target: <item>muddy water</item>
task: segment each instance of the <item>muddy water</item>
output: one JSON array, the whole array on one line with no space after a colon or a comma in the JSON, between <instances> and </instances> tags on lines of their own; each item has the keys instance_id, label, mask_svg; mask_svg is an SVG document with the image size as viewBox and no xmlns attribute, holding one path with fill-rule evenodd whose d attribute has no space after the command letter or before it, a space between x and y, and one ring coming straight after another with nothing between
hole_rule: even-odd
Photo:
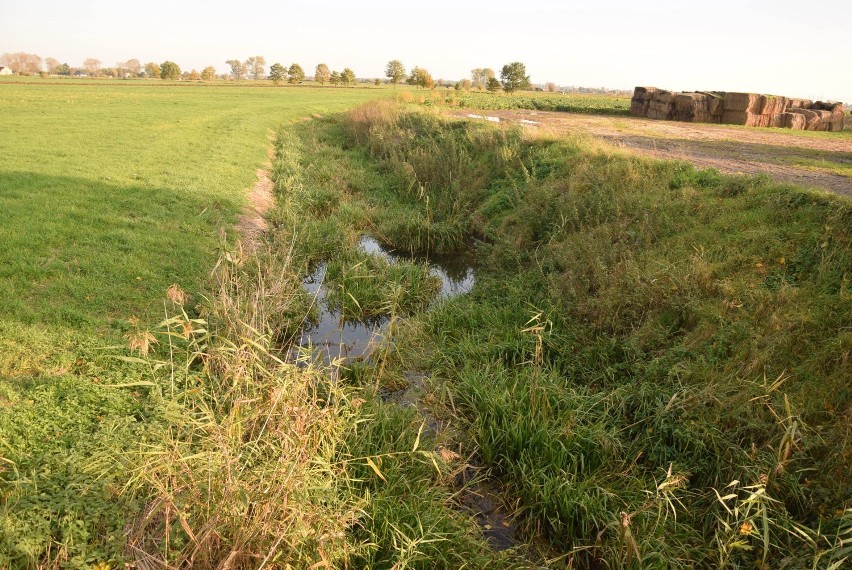
<instances>
[{"instance_id":1,"label":"muddy water","mask_svg":"<svg viewBox=\"0 0 852 570\"><path fill-rule=\"evenodd\" d=\"M381 343L383 328L387 321L387 315L368 320L350 321L342 318L339 308L329 306L325 284L326 264L318 264L316 271L304 280L303 285L306 290L315 300L315 304L319 312L319 318L313 323L304 328L299 344L303 347L309 346L327 362L354 359L368 359L372 350ZM431 274L442 280L439 298L450 298L468 292L474 286L473 256L469 254L439 255L427 254L403 254L386 248L370 236L362 236L357 247L365 253L382 257L388 261L407 260L428 263Z\"/></svg>"}]
</instances>

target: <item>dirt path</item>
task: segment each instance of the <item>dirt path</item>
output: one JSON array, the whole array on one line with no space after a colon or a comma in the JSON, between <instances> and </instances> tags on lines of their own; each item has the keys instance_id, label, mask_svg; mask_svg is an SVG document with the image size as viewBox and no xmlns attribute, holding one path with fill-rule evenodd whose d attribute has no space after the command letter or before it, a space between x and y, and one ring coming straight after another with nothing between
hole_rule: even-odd
<instances>
[{"instance_id":1,"label":"dirt path","mask_svg":"<svg viewBox=\"0 0 852 570\"><path fill-rule=\"evenodd\" d=\"M238 217L235 226L238 232L243 248L247 250L254 250L258 243L259 236L267 229L268 225L265 214L275 205L274 184L268 175L272 166L270 162L266 162L261 169L256 170L257 182L247 193L248 203L242 212ZM271 147L267 154L271 161L273 154Z\"/></svg>"},{"instance_id":2,"label":"dirt path","mask_svg":"<svg viewBox=\"0 0 852 570\"><path fill-rule=\"evenodd\" d=\"M812 136L781 132L776 129L762 129L723 125L658 121L622 116L598 116L536 111L513 110L509 111L476 111L477 114L500 117L503 121L516 122L525 121L527 126L547 134L587 133L614 146L651 156L687 160L702 168L712 167L726 173L767 174L777 180L823 189L852 197L852 135L821 133ZM453 115L466 116L469 111L454 111Z\"/></svg>"}]
</instances>

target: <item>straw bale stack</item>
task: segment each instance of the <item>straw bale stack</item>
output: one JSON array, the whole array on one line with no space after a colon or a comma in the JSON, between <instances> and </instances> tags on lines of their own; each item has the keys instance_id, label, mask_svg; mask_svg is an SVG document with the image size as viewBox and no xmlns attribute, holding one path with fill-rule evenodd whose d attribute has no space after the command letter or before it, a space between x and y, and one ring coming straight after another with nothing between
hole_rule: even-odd
<instances>
[{"instance_id":1,"label":"straw bale stack","mask_svg":"<svg viewBox=\"0 0 852 570\"><path fill-rule=\"evenodd\" d=\"M748 126L837 131L843 130L847 122L842 104L804 99L791 99L781 96L750 93L700 92L672 92L652 87L636 87L631 102L631 115L654 119L672 119L677 121L728 123Z\"/></svg>"},{"instance_id":2,"label":"straw bale stack","mask_svg":"<svg viewBox=\"0 0 852 570\"><path fill-rule=\"evenodd\" d=\"M752 93L726 93L723 102L724 111L736 111L747 112L753 114L760 114L764 103L764 98L760 95Z\"/></svg>"},{"instance_id":3,"label":"straw bale stack","mask_svg":"<svg viewBox=\"0 0 852 570\"><path fill-rule=\"evenodd\" d=\"M785 113L777 113L772 115L771 116L769 126L775 128L784 128L785 120Z\"/></svg>"},{"instance_id":4,"label":"straw bale stack","mask_svg":"<svg viewBox=\"0 0 852 570\"><path fill-rule=\"evenodd\" d=\"M813 104L812 100L802 99L790 99L789 102L788 108L797 108L806 109L810 108Z\"/></svg>"},{"instance_id":5,"label":"straw bale stack","mask_svg":"<svg viewBox=\"0 0 852 570\"><path fill-rule=\"evenodd\" d=\"M842 103L837 103L831 111L831 116L829 130L833 132L837 132L842 131L844 127L845 115L844 107Z\"/></svg>"},{"instance_id":6,"label":"straw bale stack","mask_svg":"<svg viewBox=\"0 0 852 570\"><path fill-rule=\"evenodd\" d=\"M786 112L782 115L784 122L782 127L797 130L805 130L806 121L804 115L796 113L790 112Z\"/></svg>"},{"instance_id":7,"label":"straw bale stack","mask_svg":"<svg viewBox=\"0 0 852 570\"><path fill-rule=\"evenodd\" d=\"M828 131L831 125L832 114L831 111L825 110L817 110L813 111L819 116L819 121L816 126L816 130L821 131Z\"/></svg>"},{"instance_id":8,"label":"straw bale stack","mask_svg":"<svg viewBox=\"0 0 852 570\"><path fill-rule=\"evenodd\" d=\"M785 112L789 105L788 99L780 96L762 96L762 108L759 114L766 115L773 115Z\"/></svg>"},{"instance_id":9,"label":"straw bale stack","mask_svg":"<svg viewBox=\"0 0 852 570\"><path fill-rule=\"evenodd\" d=\"M730 110L726 109L723 112L721 121L722 123L739 125L753 126L757 126L758 119L759 115L745 111Z\"/></svg>"},{"instance_id":10,"label":"straw bale stack","mask_svg":"<svg viewBox=\"0 0 852 570\"><path fill-rule=\"evenodd\" d=\"M631 115L639 117L646 117L647 115L650 102L653 95L659 89L652 87L636 87L631 102L631 107L630 111Z\"/></svg>"},{"instance_id":11,"label":"straw bale stack","mask_svg":"<svg viewBox=\"0 0 852 570\"><path fill-rule=\"evenodd\" d=\"M674 95L673 102L672 119L679 121L693 122L695 118L697 106L697 102L692 93L680 93Z\"/></svg>"},{"instance_id":12,"label":"straw bale stack","mask_svg":"<svg viewBox=\"0 0 852 570\"><path fill-rule=\"evenodd\" d=\"M816 130L817 125L820 120L819 115L814 111L808 109L794 108L790 108L789 112L803 116L805 123L804 130Z\"/></svg>"},{"instance_id":13,"label":"straw bale stack","mask_svg":"<svg viewBox=\"0 0 852 570\"><path fill-rule=\"evenodd\" d=\"M657 90L652 95L648 108L647 117L651 119L671 119L673 114L674 106L674 94L668 91L662 90Z\"/></svg>"}]
</instances>

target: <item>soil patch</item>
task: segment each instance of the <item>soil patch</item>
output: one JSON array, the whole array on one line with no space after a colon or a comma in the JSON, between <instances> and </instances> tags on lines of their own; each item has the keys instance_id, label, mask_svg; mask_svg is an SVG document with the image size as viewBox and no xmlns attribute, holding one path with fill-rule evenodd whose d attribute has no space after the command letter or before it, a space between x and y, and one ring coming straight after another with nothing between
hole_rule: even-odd
<instances>
[{"instance_id":1,"label":"soil patch","mask_svg":"<svg viewBox=\"0 0 852 570\"><path fill-rule=\"evenodd\" d=\"M236 226L243 248L250 250L255 249L260 235L267 229L268 225L265 215L274 205L274 184L268 176L268 172L265 168L256 170L257 181L248 193L248 202L242 214L238 216Z\"/></svg>"}]
</instances>

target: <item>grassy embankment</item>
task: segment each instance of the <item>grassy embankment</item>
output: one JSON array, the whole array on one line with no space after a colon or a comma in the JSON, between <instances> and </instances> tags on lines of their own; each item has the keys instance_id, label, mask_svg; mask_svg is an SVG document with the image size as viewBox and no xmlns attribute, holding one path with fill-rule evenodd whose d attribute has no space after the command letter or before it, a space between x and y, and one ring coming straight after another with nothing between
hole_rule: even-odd
<instances>
[{"instance_id":1,"label":"grassy embankment","mask_svg":"<svg viewBox=\"0 0 852 570\"><path fill-rule=\"evenodd\" d=\"M386 456L380 468L360 472L370 492L364 529L381 547L368 558L377 567L390 567L394 561L384 549L390 528L420 529L410 551L412 567L435 567L438 554L463 552L445 537L419 500L429 490L427 472L403 474L395 453L405 453L418 427L416 417L387 431L385 419L400 412L370 395L375 386L403 386L407 371L425 372L431 378L431 414L447 415L462 434L445 433L427 442L459 469L456 455L474 451L517 505L519 519L531 535L542 535L577 565L688 567L774 565L827 566L849 555L849 430L851 211L848 200L777 184L762 178L727 177L682 163L647 160L599 147L592 139L546 140L384 104L359 108L343 120L313 121L281 139L278 166L298 180L283 185L285 198L274 218L281 239L315 261L347 250L362 231L402 250L458 251L475 238L482 265L474 291L407 319L392 319L393 348L369 364L350 366L342 375L364 391L368 421L358 424L369 440L350 439L350 454ZM379 276L371 286L387 296L390 313L400 283Z\"/></svg>"},{"instance_id":2,"label":"grassy embankment","mask_svg":"<svg viewBox=\"0 0 852 570\"><path fill-rule=\"evenodd\" d=\"M219 230L229 231L245 200L243 190L255 183L255 170L266 160L270 128L312 113L335 112L377 95L371 90L265 90L211 87L188 89L150 85L43 85L0 83L0 213L0 420L0 567L25 567L52 560L74 568L123 556L125 526L134 518L139 502L121 489L132 475L122 455L140 444L157 440L150 427L163 421L166 411L161 387L151 388L140 365L112 358L127 355L126 349L104 350L108 346L146 345L147 328L163 318L165 290L174 282L195 294L186 307L203 301L196 293L206 287L220 247Z\"/></svg>"}]
</instances>

